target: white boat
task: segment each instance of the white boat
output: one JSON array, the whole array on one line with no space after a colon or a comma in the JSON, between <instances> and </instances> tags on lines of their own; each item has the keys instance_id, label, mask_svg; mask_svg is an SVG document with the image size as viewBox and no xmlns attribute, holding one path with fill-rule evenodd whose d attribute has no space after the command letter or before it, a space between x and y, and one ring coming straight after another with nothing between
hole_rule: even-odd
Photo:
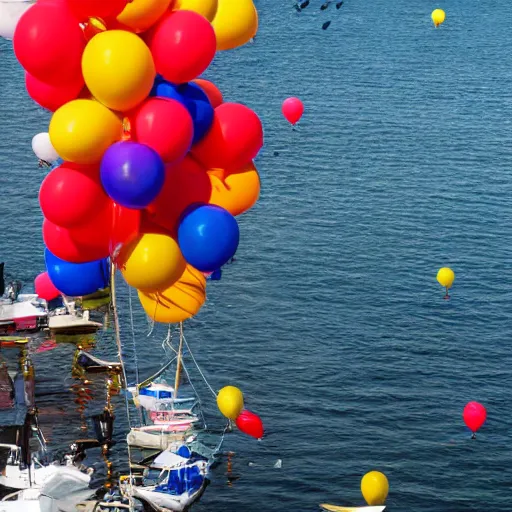
<instances>
[{"instance_id":1,"label":"white boat","mask_svg":"<svg viewBox=\"0 0 512 512\"><path fill-rule=\"evenodd\" d=\"M7 297L0 297L0 331L4 332L27 331L35 331L44 328L48 322L48 314L47 303L35 294L17 294L15 298Z\"/></svg>"},{"instance_id":2,"label":"white boat","mask_svg":"<svg viewBox=\"0 0 512 512\"><path fill-rule=\"evenodd\" d=\"M94 333L103 327L102 323L90 320L90 314L89 310L81 311L76 310L74 302L68 302L63 298L65 306L54 310L49 314L48 321L48 327L51 332L55 334L81 334Z\"/></svg>"},{"instance_id":3,"label":"white boat","mask_svg":"<svg viewBox=\"0 0 512 512\"><path fill-rule=\"evenodd\" d=\"M127 444L131 447L136 447L151 450L166 450L174 445L178 442L182 442L192 435L192 431L159 432L143 430L144 427L136 427L131 429L127 436Z\"/></svg>"},{"instance_id":4,"label":"white boat","mask_svg":"<svg viewBox=\"0 0 512 512\"><path fill-rule=\"evenodd\" d=\"M148 386L128 387L128 391L132 394L133 399L136 405L139 405L148 411L158 411L169 410L169 408L176 409L185 406L192 410L193 404L197 400L193 397L175 397L175 391L173 387L164 382L151 382Z\"/></svg>"},{"instance_id":5,"label":"white boat","mask_svg":"<svg viewBox=\"0 0 512 512\"><path fill-rule=\"evenodd\" d=\"M383 512L386 507L384 506L373 506L351 507L346 507L328 504L319 504L320 508L328 512Z\"/></svg>"},{"instance_id":6,"label":"white boat","mask_svg":"<svg viewBox=\"0 0 512 512\"><path fill-rule=\"evenodd\" d=\"M21 17L36 0L0 0L0 37L4 38L9 40L13 38L14 33L17 23Z\"/></svg>"}]
</instances>

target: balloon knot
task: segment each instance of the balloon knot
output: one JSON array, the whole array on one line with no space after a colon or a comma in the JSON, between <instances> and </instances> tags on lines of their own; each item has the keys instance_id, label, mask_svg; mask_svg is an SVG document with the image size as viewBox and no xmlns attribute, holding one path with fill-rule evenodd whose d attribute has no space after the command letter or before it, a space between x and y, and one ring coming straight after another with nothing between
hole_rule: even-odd
<instances>
[{"instance_id":1,"label":"balloon knot","mask_svg":"<svg viewBox=\"0 0 512 512\"><path fill-rule=\"evenodd\" d=\"M131 123L129 119L130 118L125 117L123 120L123 129L122 140L125 141L131 140Z\"/></svg>"}]
</instances>

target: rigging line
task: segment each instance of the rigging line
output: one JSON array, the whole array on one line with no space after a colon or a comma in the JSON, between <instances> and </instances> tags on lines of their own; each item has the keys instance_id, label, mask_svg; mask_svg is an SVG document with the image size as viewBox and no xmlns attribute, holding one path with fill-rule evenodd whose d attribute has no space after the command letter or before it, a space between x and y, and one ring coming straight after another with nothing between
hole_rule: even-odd
<instances>
[{"instance_id":1,"label":"rigging line","mask_svg":"<svg viewBox=\"0 0 512 512\"><path fill-rule=\"evenodd\" d=\"M172 347L172 339L171 324L168 325L168 330L166 338L163 340L162 345L162 349L166 352L167 352L166 348L170 349L170 351L175 353L177 355L177 351Z\"/></svg>"},{"instance_id":2,"label":"rigging line","mask_svg":"<svg viewBox=\"0 0 512 512\"><path fill-rule=\"evenodd\" d=\"M184 362L182 362L182 367L187 377L188 381L194 392L197 398L199 405L201 418L202 416L203 423L206 429L208 428L207 425L206 419L204 415L203 407L202 402L200 396L192 382L190 375L186 366Z\"/></svg>"},{"instance_id":3,"label":"rigging line","mask_svg":"<svg viewBox=\"0 0 512 512\"><path fill-rule=\"evenodd\" d=\"M184 335L183 339L185 344L192 359L194 363L205 383L215 398L217 397L217 393L215 392L207 380L204 374L200 368L194 356L186 339Z\"/></svg>"},{"instance_id":4,"label":"rigging line","mask_svg":"<svg viewBox=\"0 0 512 512\"><path fill-rule=\"evenodd\" d=\"M129 301L130 319L131 331L133 354L135 368L136 386L138 387L140 380L139 372L139 368L136 343L135 334L134 322L132 302L132 290L131 286L128 286L129 292ZM141 408L137 408L138 410L140 424L142 425L143 421L142 412Z\"/></svg>"}]
</instances>

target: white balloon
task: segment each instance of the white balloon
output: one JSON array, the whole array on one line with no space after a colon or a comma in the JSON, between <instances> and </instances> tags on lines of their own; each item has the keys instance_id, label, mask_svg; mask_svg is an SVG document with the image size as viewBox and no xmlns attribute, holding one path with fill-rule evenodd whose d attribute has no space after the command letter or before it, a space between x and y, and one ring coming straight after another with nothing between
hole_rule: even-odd
<instances>
[{"instance_id":1,"label":"white balloon","mask_svg":"<svg viewBox=\"0 0 512 512\"><path fill-rule=\"evenodd\" d=\"M29 2L25 0L16 0L2 1L0 0L0 37L7 39L12 39L14 34L15 29L18 22L21 17L34 2L32 1Z\"/></svg>"},{"instance_id":2,"label":"white balloon","mask_svg":"<svg viewBox=\"0 0 512 512\"><path fill-rule=\"evenodd\" d=\"M54 148L50 140L49 133L45 132L37 134L33 137L32 142L32 147L33 151L38 158L45 161L49 163L53 163L59 159L59 155Z\"/></svg>"}]
</instances>

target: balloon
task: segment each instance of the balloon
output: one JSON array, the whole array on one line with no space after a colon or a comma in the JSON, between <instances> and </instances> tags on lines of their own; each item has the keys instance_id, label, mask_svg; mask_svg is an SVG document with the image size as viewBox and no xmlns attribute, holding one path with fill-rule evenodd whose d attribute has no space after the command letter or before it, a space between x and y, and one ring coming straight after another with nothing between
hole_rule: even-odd
<instances>
[{"instance_id":1,"label":"balloon","mask_svg":"<svg viewBox=\"0 0 512 512\"><path fill-rule=\"evenodd\" d=\"M191 11L168 11L148 33L146 40L153 56L157 72L167 80L177 84L187 82L195 78L205 71L213 59L216 45L215 34L211 25L203 16Z\"/></svg>"},{"instance_id":2,"label":"balloon","mask_svg":"<svg viewBox=\"0 0 512 512\"><path fill-rule=\"evenodd\" d=\"M81 74L81 59L85 44L82 31L77 21L65 6L52 3L37 3L25 12L19 21L16 28L13 41L16 57L25 70L39 80L56 85L61 85L67 82L76 82Z\"/></svg>"},{"instance_id":3,"label":"balloon","mask_svg":"<svg viewBox=\"0 0 512 512\"><path fill-rule=\"evenodd\" d=\"M224 386L219 392L217 396L217 404L220 411L225 417L235 421L242 411L244 404L244 399L243 394L239 388L232 386Z\"/></svg>"},{"instance_id":4,"label":"balloon","mask_svg":"<svg viewBox=\"0 0 512 512\"><path fill-rule=\"evenodd\" d=\"M166 173L163 188L158 196L148 209L150 213L151 220L157 224L165 228L172 234L177 236L177 230L179 218L186 208L195 203L206 203L209 201L212 191L211 183L208 175L204 169L196 162L191 158L187 156L183 161L176 164L171 164L166 167Z\"/></svg>"},{"instance_id":5,"label":"balloon","mask_svg":"<svg viewBox=\"0 0 512 512\"><path fill-rule=\"evenodd\" d=\"M203 165L207 168L234 169L242 167L255 158L263 144L263 131L260 119L253 111L244 105L232 103L224 103L215 109L214 120L211 128L207 135L196 145L191 150L193 156Z\"/></svg>"},{"instance_id":6,"label":"balloon","mask_svg":"<svg viewBox=\"0 0 512 512\"><path fill-rule=\"evenodd\" d=\"M436 28L445 21L446 14L445 13L442 9L436 9L432 12L431 17L433 22Z\"/></svg>"},{"instance_id":7,"label":"balloon","mask_svg":"<svg viewBox=\"0 0 512 512\"><path fill-rule=\"evenodd\" d=\"M65 163L50 172L42 182L39 194L39 200L42 211L46 219L60 227L70 228L85 223L98 212L109 206L109 200L102 187L99 175L99 169L95 166L80 166L76 164Z\"/></svg>"},{"instance_id":8,"label":"balloon","mask_svg":"<svg viewBox=\"0 0 512 512\"><path fill-rule=\"evenodd\" d=\"M214 18L217 10L218 0L176 0L173 6L173 10L184 10L193 11L203 16L211 22Z\"/></svg>"},{"instance_id":9,"label":"balloon","mask_svg":"<svg viewBox=\"0 0 512 512\"><path fill-rule=\"evenodd\" d=\"M133 241L140 234L141 218L141 210L135 210L126 208L114 202L112 204L112 231L110 239L110 253L113 258L117 258L118 254L124 245Z\"/></svg>"},{"instance_id":10,"label":"balloon","mask_svg":"<svg viewBox=\"0 0 512 512\"><path fill-rule=\"evenodd\" d=\"M165 168L161 157L151 148L143 144L129 141L123 141L114 144L106 151L101 163L101 181L106 192L117 203L128 208L141 209L149 205L158 195L163 185L165 177Z\"/></svg>"},{"instance_id":11,"label":"balloon","mask_svg":"<svg viewBox=\"0 0 512 512\"><path fill-rule=\"evenodd\" d=\"M109 146L121 139L123 131L122 121L117 115L101 104L93 100L79 99L70 102L60 108L54 113L50 123L49 132L51 141L57 152L64 160L81 164L91 164L98 163Z\"/></svg>"},{"instance_id":12,"label":"balloon","mask_svg":"<svg viewBox=\"0 0 512 512\"><path fill-rule=\"evenodd\" d=\"M183 215L178 228L178 241L185 260L200 271L207 272L216 270L229 261L235 255L239 241L239 228L235 218L227 211L220 207L212 205L193 205L187 209Z\"/></svg>"},{"instance_id":13,"label":"balloon","mask_svg":"<svg viewBox=\"0 0 512 512\"><path fill-rule=\"evenodd\" d=\"M68 82L58 85L53 85L42 82L26 72L25 82L28 94L33 100L41 106L53 112L68 102L77 98L84 87L83 77L80 75L77 80Z\"/></svg>"},{"instance_id":14,"label":"balloon","mask_svg":"<svg viewBox=\"0 0 512 512\"><path fill-rule=\"evenodd\" d=\"M234 216L240 215L250 209L256 202L259 196L260 190L260 179L256 168L252 162L239 170L228 171L220 170L207 171L211 182L211 196L208 202L210 204L219 206L225 209Z\"/></svg>"},{"instance_id":15,"label":"balloon","mask_svg":"<svg viewBox=\"0 0 512 512\"><path fill-rule=\"evenodd\" d=\"M109 108L122 112L132 109L144 100L148 95L152 88L155 76L155 68L151 54L145 43L135 34L121 30L110 30L98 34L86 45L82 61L82 70L86 85L95 98Z\"/></svg>"},{"instance_id":16,"label":"balloon","mask_svg":"<svg viewBox=\"0 0 512 512\"><path fill-rule=\"evenodd\" d=\"M147 315L155 321L163 323L176 323L181 322L196 315L204 303L206 298L206 282L204 277L200 272L189 265L187 265L180 279L167 289L156 293L146 294L140 290L138 294L142 305Z\"/></svg>"},{"instance_id":17,"label":"balloon","mask_svg":"<svg viewBox=\"0 0 512 512\"><path fill-rule=\"evenodd\" d=\"M77 264L67 262L57 257L47 249L45 251L45 260L49 276L53 284L64 294L70 296L81 296L91 294L101 289L108 287L109 283L109 264L108 259L102 259L85 263Z\"/></svg>"},{"instance_id":18,"label":"balloon","mask_svg":"<svg viewBox=\"0 0 512 512\"><path fill-rule=\"evenodd\" d=\"M299 98L293 97L285 99L282 105L282 112L287 121L293 125L294 125L299 121L303 114L304 110L304 106L302 102Z\"/></svg>"},{"instance_id":19,"label":"balloon","mask_svg":"<svg viewBox=\"0 0 512 512\"><path fill-rule=\"evenodd\" d=\"M125 8L117 18L117 21L126 26L138 32L142 32L146 30L156 23L164 13L168 10L171 0L132 0L132 2L127 4Z\"/></svg>"},{"instance_id":20,"label":"balloon","mask_svg":"<svg viewBox=\"0 0 512 512\"><path fill-rule=\"evenodd\" d=\"M361 482L361 490L365 500L369 506L384 505L389 491L389 484L387 478L383 473L376 471L372 471L364 475Z\"/></svg>"},{"instance_id":21,"label":"balloon","mask_svg":"<svg viewBox=\"0 0 512 512\"><path fill-rule=\"evenodd\" d=\"M90 18L99 17L97 18L105 19L114 18L121 13L126 6L128 0L67 0L67 3L70 9L79 21L86 21Z\"/></svg>"},{"instance_id":22,"label":"balloon","mask_svg":"<svg viewBox=\"0 0 512 512\"><path fill-rule=\"evenodd\" d=\"M151 98L146 101L130 116L130 120L132 137L140 143L145 144L157 152L164 161L170 162L182 159L190 149L194 134L194 127L192 119L187 109L180 103L174 100L158 98Z\"/></svg>"},{"instance_id":23,"label":"balloon","mask_svg":"<svg viewBox=\"0 0 512 512\"><path fill-rule=\"evenodd\" d=\"M47 272L43 272L36 277L34 282L35 292L42 300L50 301L60 296L61 294L59 290L55 286L52 282Z\"/></svg>"},{"instance_id":24,"label":"balloon","mask_svg":"<svg viewBox=\"0 0 512 512\"><path fill-rule=\"evenodd\" d=\"M0 2L0 37L7 39L12 39L17 25L21 17L33 3L26 1L21 2Z\"/></svg>"},{"instance_id":25,"label":"balloon","mask_svg":"<svg viewBox=\"0 0 512 512\"><path fill-rule=\"evenodd\" d=\"M463 418L464 422L469 429L475 434L482 426L485 423L487 415L485 407L481 404L473 401L468 403L465 407L463 411Z\"/></svg>"},{"instance_id":26,"label":"balloon","mask_svg":"<svg viewBox=\"0 0 512 512\"><path fill-rule=\"evenodd\" d=\"M207 80L203 79L196 79L192 81L204 91L207 96L209 100L211 105L214 109L223 103L223 97L222 93L215 84Z\"/></svg>"},{"instance_id":27,"label":"balloon","mask_svg":"<svg viewBox=\"0 0 512 512\"><path fill-rule=\"evenodd\" d=\"M127 283L131 286L145 292L156 292L170 287L183 275L186 265L177 242L169 236L161 234L145 233L140 236L122 249L117 262Z\"/></svg>"},{"instance_id":28,"label":"balloon","mask_svg":"<svg viewBox=\"0 0 512 512\"><path fill-rule=\"evenodd\" d=\"M152 93L154 96L176 100L186 107L193 121L193 143L195 144L204 137L209 130L212 124L214 115L214 110L209 101L207 96L201 88L192 82L183 84L177 86L157 77Z\"/></svg>"},{"instance_id":29,"label":"balloon","mask_svg":"<svg viewBox=\"0 0 512 512\"><path fill-rule=\"evenodd\" d=\"M48 132L44 132L38 134L33 137L32 142L32 149L37 158L45 161L51 164L59 159L59 156L54 147L52 146Z\"/></svg>"},{"instance_id":30,"label":"balloon","mask_svg":"<svg viewBox=\"0 0 512 512\"><path fill-rule=\"evenodd\" d=\"M216 37L217 43L217 50L227 50L236 48L245 44L251 40L256 34L258 29L258 17L257 12L252 0L218 0L218 6L216 14L212 22Z\"/></svg>"},{"instance_id":31,"label":"balloon","mask_svg":"<svg viewBox=\"0 0 512 512\"><path fill-rule=\"evenodd\" d=\"M236 424L239 430L248 435L253 437L257 439L261 439L264 434L264 429L262 421L258 415L251 412L247 410L242 410L236 419Z\"/></svg>"},{"instance_id":32,"label":"balloon","mask_svg":"<svg viewBox=\"0 0 512 512\"><path fill-rule=\"evenodd\" d=\"M110 207L99 212L86 223L69 229L58 226L45 219L43 222L43 239L46 246L50 251L58 257L66 261L76 263L83 263L107 257L110 253L110 240L112 229L112 213Z\"/></svg>"},{"instance_id":33,"label":"balloon","mask_svg":"<svg viewBox=\"0 0 512 512\"><path fill-rule=\"evenodd\" d=\"M445 267L443 267L438 271L437 276L437 280L441 286L445 287L447 289L451 288L452 285L455 278L455 275L452 269Z\"/></svg>"}]
</instances>

